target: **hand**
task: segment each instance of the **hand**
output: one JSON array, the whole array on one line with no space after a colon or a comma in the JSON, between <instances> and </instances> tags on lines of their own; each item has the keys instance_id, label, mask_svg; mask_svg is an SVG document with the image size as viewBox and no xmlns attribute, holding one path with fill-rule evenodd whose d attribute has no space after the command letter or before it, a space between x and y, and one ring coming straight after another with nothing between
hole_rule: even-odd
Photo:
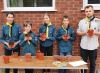
<instances>
[{"instance_id":1,"label":"hand","mask_svg":"<svg viewBox=\"0 0 100 73\"><path fill-rule=\"evenodd\" d=\"M41 33L40 36L40 40L45 41L47 38L45 33Z\"/></svg>"},{"instance_id":2,"label":"hand","mask_svg":"<svg viewBox=\"0 0 100 73\"><path fill-rule=\"evenodd\" d=\"M26 37L23 39L26 41L28 41L28 38Z\"/></svg>"},{"instance_id":3,"label":"hand","mask_svg":"<svg viewBox=\"0 0 100 73\"><path fill-rule=\"evenodd\" d=\"M87 32L87 34L90 38L91 37L94 35L94 30L93 29L89 29Z\"/></svg>"},{"instance_id":4,"label":"hand","mask_svg":"<svg viewBox=\"0 0 100 73\"><path fill-rule=\"evenodd\" d=\"M99 36L100 34L100 32L96 31L94 31L94 35L95 35Z\"/></svg>"},{"instance_id":5,"label":"hand","mask_svg":"<svg viewBox=\"0 0 100 73\"><path fill-rule=\"evenodd\" d=\"M70 38L69 34L67 37L68 41Z\"/></svg>"},{"instance_id":6,"label":"hand","mask_svg":"<svg viewBox=\"0 0 100 73\"><path fill-rule=\"evenodd\" d=\"M32 40L32 37L28 37L28 40Z\"/></svg>"},{"instance_id":7,"label":"hand","mask_svg":"<svg viewBox=\"0 0 100 73\"><path fill-rule=\"evenodd\" d=\"M45 41L46 39L47 38L40 37L41 42L42 41Z\"/></svg>"},{"instance_id":8,"label":"hand","mask_svg":"<svg viewBox=\"0 0 100 73\"><path fill-rule=\"evenodd\" d=\"M62 38L64 41L68 41L70 38L70 36L68 35L63 35Z\"/></svg>"}]
</instances>

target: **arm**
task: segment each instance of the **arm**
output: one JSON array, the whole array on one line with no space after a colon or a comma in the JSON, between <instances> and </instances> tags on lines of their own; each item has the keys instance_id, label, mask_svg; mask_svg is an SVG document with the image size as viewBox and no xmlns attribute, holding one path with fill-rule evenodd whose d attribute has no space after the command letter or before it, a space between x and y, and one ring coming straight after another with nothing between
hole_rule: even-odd
<instances>
[{"instance_id":1,"label":"arm","mask_svg":"<svg viewBox=\"0 0 100 73\"><path fill-rule=\"evenodd\" d=\"M77 32L78 35L83 36L87 34L86 32L78 31Z\"/></svg>"},{"instance_id":2,"label":"arm","mask_svg":"<svg viewBox=\"0 0 100 73\"><path fill-rule=\"evenodd\" d=\"M32 33L30 42L32 42L32 44L36 46L38 44L36 44L38 40L37 36L34 34L33 35Z\"/></svg>"},{"instance_id":3,"label":"arm","mask_svg":"<svg viewBox=\"0 0 100 73\"><path fill-rule=\"evenodd\" d=\"M25 35L21 34L19 40L20 42L18 43L22 46L24 46L24 45L26 42L25 38L24 40L24 36Z\"/></svg>"},{"instance_id":4,"label":"arm","mask_svg":"<svg viewBox=\"0 0 100 73\"><path fill-rule=\"evenodd\" d=\"M83 32L82 29L81 23L82 25L81 20L78 25L77 33L79 36L83 36L87 34L87 32Z\"/></svg>"},{"instance_id":5,"label":"arm","mask_svg":"<svg viewBox=\"0 0 100 73\"><path fill-rule=\"evenodd\" d=\"M21 26L19 26L18 29L18 35L19 39L20 39L21 33L22 35L21 29L22 31ZM15 42L15 46L20 43L20 40L17 40L19 41Z\"/></svg>"},{"instance_id":6,"label":"arm","mask_svg":"<svg viewBox=\"0 0 100 73\"><path fill-rule=\"evenodd\" d=\"M62 40L62 36L60 30L61 29L59 29L56 35L56 39L58 40Z\"/></svg>"},{"instance_id":7,"label":"arm","mask_svg":"<svg viewBox=\"0 0 100 73\"><path fill-rule=\"evenodd\" d=\"M2 29L0 38L0 42L7 45L8 43L5 41L6 35L4 35L4 31L5 29L3 24Z\"/></svg>"},{"instance_id":8,"label":"arm","mask_svg":"<svg viewBox=\"0 0 100 73\"><path fill-rule=\"evenodd\" d=\"M73 41L75 40L76 36L75 32L72 28L71 33L70 40Z\"/></svg>"},{"instance_id":9,"label":"arm","mask_svg":"<svg viewBox=\"0 0 100 73\"><path fill-rule=\"evenodd\" d=\"M94 31L94 35L100 36L100 20L98 23L98 30L96 31Z\"/></svg>"}]
</instances>

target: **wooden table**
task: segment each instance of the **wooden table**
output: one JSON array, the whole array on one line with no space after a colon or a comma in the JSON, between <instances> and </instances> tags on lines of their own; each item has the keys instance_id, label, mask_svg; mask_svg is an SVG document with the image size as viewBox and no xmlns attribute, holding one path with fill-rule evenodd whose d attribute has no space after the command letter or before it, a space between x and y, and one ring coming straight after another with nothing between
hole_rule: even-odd
<instances>
[{"instance_id":1,"label":"wooden table","mask_svg":"<svg viewBox=\"0 0 100 73\"><path fill-rule=\"evenodd\" d=\"M31 62L26 62L24 56L20 56L19 58L12 58L14 57L10 56L10 63L6 64L4 64L3 60L3 56L0 56L0 68L2 69L6 69L4 68L8 69L6 68L13 69L75 69L79 70L84 69L82 70L87 69L88 69L87 65L85 65L74 67L69 64L67 64L67 65L63 67L59 67L52 64L54 61L55 61L53 56L45 56L44 60L40 60L36 59L35 55L34 57L33 55L32 60ZM66 62L77 61L77 60L81 60L81 57L79 56L71 56L71 58L70 56Z\"/></svg>"}]
</instances>

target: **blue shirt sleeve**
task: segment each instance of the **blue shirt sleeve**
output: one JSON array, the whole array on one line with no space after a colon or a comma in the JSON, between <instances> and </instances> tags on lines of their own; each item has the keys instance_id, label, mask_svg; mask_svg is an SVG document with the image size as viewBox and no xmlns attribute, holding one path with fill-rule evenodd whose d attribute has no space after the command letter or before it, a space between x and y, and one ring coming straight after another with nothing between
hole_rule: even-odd
<instances>
[{"instance_id":1,"label":"blue shirt sleeve","mask_svg":"<svg viewBox=\"0 0 100 73\"><path fill-rule=\"evenodd\" d=\"M74 30L72 29L71 28L71 32L70 39L68 40L74 41L76 38L76 34Z\"/></svg>"},{"instance_id":2,"label":"blue shirt sleeve","mask_svg":"<svg viewBox=\"0 0 100 73\"><path fill-rule=\"evenodd\" d=\"M60 29L58 29L56 36L57 41L58 40L62 40L62 37Z\"/></svg>"}]
</instances>

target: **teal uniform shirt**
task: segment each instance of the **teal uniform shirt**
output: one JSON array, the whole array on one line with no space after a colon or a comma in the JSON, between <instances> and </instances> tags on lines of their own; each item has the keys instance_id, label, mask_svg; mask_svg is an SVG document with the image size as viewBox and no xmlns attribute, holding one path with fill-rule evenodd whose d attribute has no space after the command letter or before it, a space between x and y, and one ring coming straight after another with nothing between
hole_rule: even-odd
<instances>
[{"instance_id":1,"label":"teal uniform shirt","mask_svg":"<svg viewBox=\"0 0 100 73\"><path fill-rule=\"evenodd\" d=\"M29 42L24 40L25 38L25 34L23 33L21 34L20 39L20 44L22 48L21 53L21 55L25 55L27 53L31 53L31 54L33 57L36 53L36 48L37 38L35 34L31 31L30 33L29 31L29 33L32 38L33 39L29 41Z\"/></svg>"}]
</instances>

